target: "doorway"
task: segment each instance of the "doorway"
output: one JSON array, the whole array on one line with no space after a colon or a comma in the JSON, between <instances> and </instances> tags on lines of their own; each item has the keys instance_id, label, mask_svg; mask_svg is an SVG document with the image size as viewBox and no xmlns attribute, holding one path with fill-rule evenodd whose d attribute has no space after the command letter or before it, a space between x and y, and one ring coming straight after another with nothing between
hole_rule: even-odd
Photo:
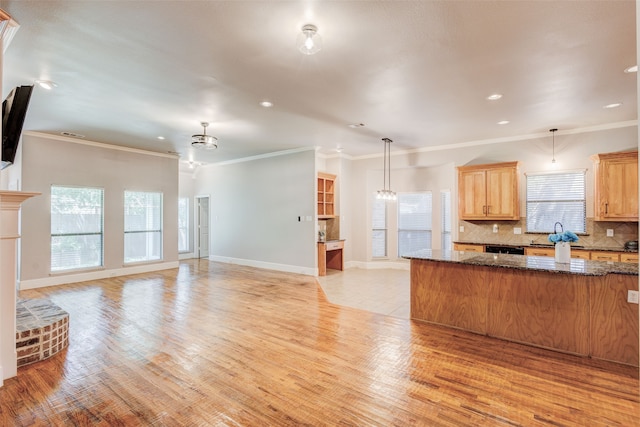
<instances>
[{"instance_id":1,"label":"doorway","mask_svg":"<svg viewBox=\"0 0 640 427\"><path fill-rule=\"evenodd\" d=\"M196 247L196 254L198 258L208 258L209 254L209 196L197 196L196 199L197 206L196 213L197 234L196 239L197 244Z\"/></svg>"}]
</instances>

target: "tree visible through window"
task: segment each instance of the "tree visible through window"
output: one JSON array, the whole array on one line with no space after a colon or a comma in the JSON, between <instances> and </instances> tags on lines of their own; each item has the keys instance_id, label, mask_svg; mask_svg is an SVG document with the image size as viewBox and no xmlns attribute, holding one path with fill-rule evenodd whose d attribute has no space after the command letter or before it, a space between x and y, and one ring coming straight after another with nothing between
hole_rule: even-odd
<instances>
[{"instance_id":1,"label":"tree visible through window","mask_svg":"<svg viewBox=\"0 0 640 427\"><path fill-rule=\"evenodd\" d=\"M103 266L103 189L77 187L51 186L51 272L98 267Z\"/></svg>"},{"instance_id":2,"label":"tree visible through window","mask_svg":"<svg viewBox=\"0 0 640 427\"><path fill-rule=\"evenodd\" d=\"M424 192L422 193L404 193L398 195L398 256L401 257L415 251L423 249L431 249L432 217L432 196L431 192Z\"/></svg>"},{"instance_id":3,"label":"tree visible through window","mask_svg":"<svg viewBox=\"0 0 640 427\"><path fill-rule=\"evenodd\" d=\"M527 219L526 223L528 232L550 233L554 231L554 224L560 221L565 231L571 231L575 233L586 233L586 204L585 171L570 172L527 174L527 202L526 211Z\"/></svg>"},{"instance_id":4,"label":"tree visible through window","mask_svg":"<svg viewBox=\"0 0 640 427\"><path fill-rule=\"evenodd\" d=\"M155 192L139 192L125 191L124 198L124 263L158 260L162 258L162 194Z\"/></svg>"},{"instance_id":5,"label":"tree visible through window","mask_svg":"<svg viewBox=\"0 0 640 427\"><path fill-rule=\"evenodd\" d=\"M377 199L374 195L372 205L372 257L374 258L387 257L387 233L386 210L386 200Z\"/></svg>"}]
</instances>

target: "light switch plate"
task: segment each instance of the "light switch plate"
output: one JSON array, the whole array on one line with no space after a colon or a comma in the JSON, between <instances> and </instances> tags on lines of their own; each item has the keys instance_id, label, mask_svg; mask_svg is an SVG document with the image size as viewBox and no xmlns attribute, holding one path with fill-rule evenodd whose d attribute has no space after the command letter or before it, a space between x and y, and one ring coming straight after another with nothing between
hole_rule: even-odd
<instances>
[{"instance_id":1,"label":"light switch plate","mask_svg":"<svg viewBox=\"0 0 640 427\"><path fill-rule=\"evenodd\" d=\"M613 237L614 235L614 230L612 229L607 229L606 232L606 236L609 237Z\"/></svg>"},{"instance_id":2,"label":"light switch plate","mask_svg":"<svg viewBox=\"0 0 640 427\"><path fill-rule=\"evenodd\" d=\"M628 295L627 302L632 303L639 304L639 291L632 290L628 290Z\"/></svg>"},{"instance_id":3,"label":"light switch plate","mask_svg":"<svg viewBox=\"0 0 640 427\"><path fill-rule=\"evenodd\" d=\"M514 227L513 232L513 233L517 235L522 234L522 229L519 227Z\"/></svg>"},{"instance_id":4,"label":"light switch plate","mask_svg":"<svg viewBox=\"0 0 640 427\"><path fill-rule=\"evenodd\" d=\"M463 233L464 231L464 226L460 225L462 226L459 226L459 232Z\"/></svg>"}]
</instances>

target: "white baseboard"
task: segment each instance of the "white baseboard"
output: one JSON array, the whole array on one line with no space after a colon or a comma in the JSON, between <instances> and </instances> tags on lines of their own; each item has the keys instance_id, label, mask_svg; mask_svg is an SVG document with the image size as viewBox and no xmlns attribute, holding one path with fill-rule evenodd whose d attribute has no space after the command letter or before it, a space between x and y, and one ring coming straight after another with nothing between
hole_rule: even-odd
<instances>
[{"instance_id":1,"label":"white baseboard","mask_svg":"<svg viewBox=\"0 0 640 427\"><path fill-rule=\"evenodd\" d=\"M286 272L314 276L318 276L318 268L310 268L298 266L274 263L252 260L218 256L210 256L209 260L223 263L240 265Z\"/></svg>"},{"instance_id":2,"label":"white baseboard","mask_svg":"<svg viewBox=\"0 0 640 427\"><path fill-rule=\"evenodd\" d=\"M64 275L58 275L44 278L19 281L19 290L34 289L44 287L88 281L134 274L138 274L176 268L180 267L178 261L172 262L168 262L149 264L143 264L124 267L117 269L100 270L87 272Z\"/></svg>"},{"instance_id":3,"label":"white baseboard","mask_svg":"<svg viewBox=\"0 0 640 427\"><path fill-rule=\"evenodd\" d=\"M191 259L196 258L196 254L192 252L190 253L181 253L178 255L178 259L180 260Z\"/></svg>"}]
</instances>

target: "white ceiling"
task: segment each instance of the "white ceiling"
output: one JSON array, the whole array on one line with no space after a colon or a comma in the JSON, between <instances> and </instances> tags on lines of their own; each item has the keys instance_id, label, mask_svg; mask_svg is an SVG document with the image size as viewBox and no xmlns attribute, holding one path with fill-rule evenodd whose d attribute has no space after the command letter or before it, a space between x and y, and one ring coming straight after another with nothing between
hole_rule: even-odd
<instances>
[{"instance_id":1,"label":"white ceiling","mask_svg":"<svg viewBox=\"0 0 640 427\"><path fill-rule=\"evenodd\" d=\"M153 1L46 1L0 1L0 6L21 25L4 57L3 99L14 86L32 84L37 79L53 80L59 86L53 90L34 89L24 129L49 133L72 132L95 141L164 152L178 152L182 158L208 163L315 145L328 155L340 147L350 157L382 153L382 136L394 139L393 150L407 149L547 133L551 127L566 130L637 120L636 75L622 72L636 62L635 1ZM323 40L323 50L312 56L301 55L295 44L301 26L315 23ZM207 132L219 138L219 149L212 151L193 150L190 135L202 132L201 121L211 122ZM495 92L505 95L499 101L488 101L486 97ZM275 103L269 110L258 105L262 99ZM603 105L622 101L620 108L604 109ZM354 130L346 125L361 122L366 126ZM508 125L496 125L499 120L510 120Z\"/></svg>"}]
</instances>

